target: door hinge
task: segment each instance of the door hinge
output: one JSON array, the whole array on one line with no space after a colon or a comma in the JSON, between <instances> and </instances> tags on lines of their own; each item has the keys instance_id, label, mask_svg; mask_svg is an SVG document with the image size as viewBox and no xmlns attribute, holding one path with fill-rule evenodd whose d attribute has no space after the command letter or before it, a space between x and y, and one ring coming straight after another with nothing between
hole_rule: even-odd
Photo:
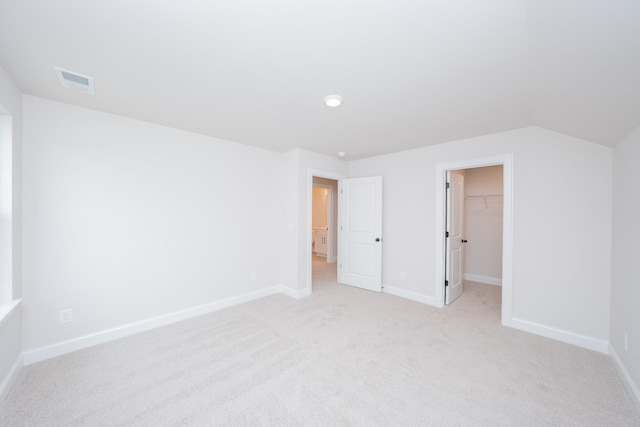
<instances>
[{"instance_id":1,"label":"door hinge","mask_svg":"<svg viewBox=\"0 0 640 427\"><path fill-rule=\"evenodd\" d=\"M445 280L445 287L449 286L448 280Z\"/></svg>"},{"instance_id":2,"label":"door hinge","mask_svg":"<svg viewBox=\"0 0 640 427\"><path fill-rule=\"evenodd\" d=\"M448 181L446 184L446 189L449 189L450 188L450 184Z\"/></svg>"},{"instance_id":3,"label":"door hinge","mask_svg":"<svg viewBox=\"0 0 640 427\"><path fill-rule=\"evenodd\" d=\"M445 237L448 238L449 237L449 233L447 230L445 233Z\"/></svg>"}]
</instances>

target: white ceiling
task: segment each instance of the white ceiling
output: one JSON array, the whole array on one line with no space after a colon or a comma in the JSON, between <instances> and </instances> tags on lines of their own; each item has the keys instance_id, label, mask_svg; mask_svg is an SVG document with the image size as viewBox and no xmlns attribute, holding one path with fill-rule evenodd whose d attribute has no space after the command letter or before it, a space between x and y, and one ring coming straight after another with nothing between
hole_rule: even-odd
<instances>
[{"instance_id":1,"label":"white ceiling","mask_svg":"<svg viewBox=\"0 0 640 427\"><path fill-rule=\"evenodd\" d=\"M612 146L640 123L640 0L365 0L121 0L99 1L75 0L0 0L0 62L24 93L270 149L282 151L297 147L335 156L338 151L346 151L348 160L533 125ZM58 84L54 65L95 78L95 97L73 92ZM336 93L344 96L343 106L331 109L323 104L323 96Z\"/></svg>"}]
</instances>

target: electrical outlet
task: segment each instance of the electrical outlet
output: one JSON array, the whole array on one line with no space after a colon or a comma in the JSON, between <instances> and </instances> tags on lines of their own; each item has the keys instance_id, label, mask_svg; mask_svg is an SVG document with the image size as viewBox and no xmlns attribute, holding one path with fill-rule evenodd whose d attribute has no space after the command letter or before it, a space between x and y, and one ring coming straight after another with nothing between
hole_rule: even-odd
<instances>
[{"instance_id":1,"label":"electrical outlet","mask_svg":"<svg viewBox=\"0 0 640 427\"><path fill-rule=\"evenodd\" d=\"M402 279L406 279L406 272L404 271L400 271L400 278Z\"/></svg>"},{"instance_id":2,"label":"electrical outlet","mask_svg":"<svg viewBox=\"0 0 640 427\"><path fill-rule=\"evenodd\" d=\"M257 281L257 274L258 273L254 272L252 273L251 274L251 281L253 282Z\"/></svg>"},{"instance_id":3,"label":"electrical outlet","mask_svg":"<svg viewBox=\"0 0 640 427\"><path fill-rule=\"evenodd\" d=\"M61 324L66 323L68 323L72 321L72 309L67 309L65 310L60 310L59 313L59 321Z\"/></svg>"},{"instance_id":4,"label":"electrical outlet","mask_svg":"<svg viewBox=\"0 0 640 427\"><path fill-rule=\"evenodd\" d=\"M623 342L624 350L627 351L628 351L628 336L626 332L624 332L623 335Z\"/></svg>"}]
</instances>

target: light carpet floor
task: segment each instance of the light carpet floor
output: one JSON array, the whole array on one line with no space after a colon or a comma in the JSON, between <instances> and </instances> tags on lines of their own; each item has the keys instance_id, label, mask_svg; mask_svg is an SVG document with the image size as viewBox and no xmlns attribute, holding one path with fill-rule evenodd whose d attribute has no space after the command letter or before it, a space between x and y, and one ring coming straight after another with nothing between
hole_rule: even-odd
<instances>
[{"instance_id":1,"label":"light carpet floor","mask_svg":"<svg viewBox=\"0 0 640 427\"><path fill-rule=\"evenodd\" d=\"M193 425L268 426L640 426L640 416L608 356L500 326L500 288L468 282L463 296L446 309L438 309L385 294L379 294L335 284L335 267L314 259L314 296L298 301L279 294L25 367L0 408L0 426L188 426Z\"/></svg>"}]
</instances>

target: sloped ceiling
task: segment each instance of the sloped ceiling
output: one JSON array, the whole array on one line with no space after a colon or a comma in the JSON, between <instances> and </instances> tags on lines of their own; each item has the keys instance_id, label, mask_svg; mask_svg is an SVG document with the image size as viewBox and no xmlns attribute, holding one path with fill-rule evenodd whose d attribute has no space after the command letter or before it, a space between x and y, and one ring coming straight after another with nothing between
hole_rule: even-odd
<instances>
[{"instance_id":1,"label":"sloped ceiling","mask_svg":"<svg viewBox=\"0 0 640 427\"><path fill-rule=\"evenodd\" d=\"M0 0L0 62L24 93L274 150L282 151L298 147L335 156L338 151L346 151L349 160L532 125L536 125L612 147L640 122L640 1L634 0L268 0L98 1ZM95 97L70 91L58 84L54 65L95 78ZM323 96L336 93L344 96L344 105L332 109L324 105Z\"/></svg>"}]
</instances>

